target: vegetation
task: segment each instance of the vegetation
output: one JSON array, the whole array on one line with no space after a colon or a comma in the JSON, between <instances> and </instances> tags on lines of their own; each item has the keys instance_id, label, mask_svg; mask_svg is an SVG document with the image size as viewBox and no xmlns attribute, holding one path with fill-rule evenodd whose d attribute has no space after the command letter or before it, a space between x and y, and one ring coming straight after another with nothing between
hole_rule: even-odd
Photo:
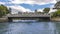
<instances>
[{"instance_id":1,"label":"vegetation","mask_svg":"<svg viewBox=\"0 0 60 34\"><path fill-rule=\"evenodd\" d=\"M58 10L57 11L53 13L53 17L60 17L60 9Z\"/></svg>"},{"instance_id":2,"label":"vegetation","mask_svg":"<svg viewBox=\"0 0 60 34\"><path fill-rule=\"evenodd\" d=\"M54 15L51 17L60 17L60 1L56 3L54 7L58 10L52 14Z\"/></svg>"},{"instance_id":3,"label":"vegetation","mask_svg":"<svg viewBox=\"0 0 60 34\"><path fill-rule=\"evenodd\" d=\"M0 5L0 17L1 17L9 13L9 11L7 7L3 5Z\"/></svg>"},{"instance_id":4,"label":"vegetation","mask_svg":"<svg viewBox=\"0 0 60 34\"><path fill-rule=\"evenodd\" d=\"M56 3L54 7L58 9L59 7L60 9L60 1Z\"/></svg>"},{"instance_id":5,"label":"vegetation","mask_svg":"<svg viewBox=\"0 0 60 34\"><path fill-rule=\"evenodd\" d=\"M44 13L48 13L50 10L50 8L44 8L43 12L44 10Z\"/></svg>"}]
</instances>

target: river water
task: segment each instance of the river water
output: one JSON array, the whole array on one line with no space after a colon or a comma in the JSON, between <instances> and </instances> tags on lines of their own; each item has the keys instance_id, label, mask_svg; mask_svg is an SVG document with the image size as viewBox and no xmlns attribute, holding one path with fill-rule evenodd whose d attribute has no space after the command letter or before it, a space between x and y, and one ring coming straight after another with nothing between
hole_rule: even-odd
<instances>
[{"instance_id":1,"label":"river water","mask_svg":"<svg viewBox=\"0 0 60 34\"><path fill-rule=\"evenodd\" d=\"M9 22L5 23L0 23L0 34L60 34L60 22L38 22L35 21L31 22L11 22L7 23Z\"/></svg>"}]
</instances>

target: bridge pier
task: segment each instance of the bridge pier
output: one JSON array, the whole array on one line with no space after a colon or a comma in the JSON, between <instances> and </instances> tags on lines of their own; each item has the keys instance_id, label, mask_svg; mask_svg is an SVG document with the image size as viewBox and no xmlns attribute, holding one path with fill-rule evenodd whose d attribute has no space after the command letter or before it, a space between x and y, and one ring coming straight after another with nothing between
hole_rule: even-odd
<instances>
[{"instance_id":1,"label":"bridge pier","mask_svg":"<svg viewBox=\"0 0 60 34\"><path fill-rule=\"evenodd\" d=\"M8 17L8 22L12 22L12 18Z\"/></svg>"},{"instance_id":2,"label":"bridge pier","mask_svg":"<svg viewBox=\"0 0 60 34\"><path fill-rule=\"evenodd\" d=\"M40 17L38 21L50 21L50 17Z\"/></svg>"}]
</instances>

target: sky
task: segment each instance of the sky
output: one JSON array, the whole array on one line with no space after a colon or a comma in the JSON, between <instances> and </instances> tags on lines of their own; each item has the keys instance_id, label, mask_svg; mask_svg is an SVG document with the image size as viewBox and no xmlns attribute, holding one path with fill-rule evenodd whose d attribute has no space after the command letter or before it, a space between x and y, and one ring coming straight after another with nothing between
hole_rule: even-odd
<instances>
[{"instance_id":1,"label":"sky","mask_svg":"<svg viewBox=\"0 0 60 34\"><path fill-rule=\"evenodd\" d=\"M19 11L25 12L28 11L32 12L36 10L37 9L39 10L37 11L42 11L43 9L48 7L51 8L52 8L57 1L60 1L58 0L0 0L0 4L2 4L13 9L15 9Z\"/></svg>"}]
</instances>

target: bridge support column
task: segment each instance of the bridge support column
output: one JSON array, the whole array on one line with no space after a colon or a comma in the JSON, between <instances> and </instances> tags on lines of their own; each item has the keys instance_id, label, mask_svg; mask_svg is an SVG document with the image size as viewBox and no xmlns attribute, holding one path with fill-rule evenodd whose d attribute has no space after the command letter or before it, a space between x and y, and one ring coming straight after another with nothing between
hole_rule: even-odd
<instances>
[{"instance_id":1,"label":"bridge support column","mask_svg":"<svg viewBox=\"0 0 60 34\"><path fill-rule=\"evenodd\" d=\"M9 18L8 16L8 22L12 22L12 18Z\"/></svg>"},{"instance_id":2,"label":"bridge support column","mask_svg":"<svg viewBox=\"0 0 60 34\"><path fill-rule=\"evenodd\" d=\"M38 21L50 21L50 17L42 17L38 19L40 20Z\"/></svg>"}]
</instances>

